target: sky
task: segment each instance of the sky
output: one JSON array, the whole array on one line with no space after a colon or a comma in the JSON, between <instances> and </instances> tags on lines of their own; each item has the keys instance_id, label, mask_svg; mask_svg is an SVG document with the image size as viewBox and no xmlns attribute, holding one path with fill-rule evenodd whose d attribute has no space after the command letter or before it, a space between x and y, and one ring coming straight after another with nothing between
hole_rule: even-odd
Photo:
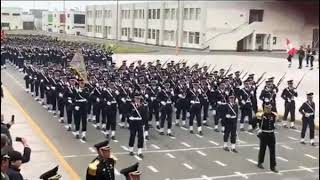
<instances>
[{"instance_id":1,"label":"sky","mask_svg":"<svg viewBox=\"0 0 320 180\"><path fill-rule=\"evenodd\" d=\"M20 7L24 9L24 11L28 11L30 9L42 9L55 10L55 9L59 10L63 10L64 8L63 1L54 0L48 1L41 1L37 0L31 1L23 1L5 0L1 0L1 7ZM116 3L116 0L102 1L73 1L65 0L65 5L66 9L74 8L78 7L79 9L84 11L86 5L101 5L113 3ZM119 3L138 2L143 2L141 1L119 1Z\"/></svg>"}]
</instances>

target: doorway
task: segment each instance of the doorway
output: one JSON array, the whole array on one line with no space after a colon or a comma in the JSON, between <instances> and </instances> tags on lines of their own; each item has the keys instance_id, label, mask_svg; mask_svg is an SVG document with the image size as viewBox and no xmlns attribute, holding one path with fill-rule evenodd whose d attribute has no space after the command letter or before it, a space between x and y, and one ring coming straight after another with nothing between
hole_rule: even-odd
<instances>
[{"instance_id":1,"label":"doorway","mask_svg":"<svg viewBox=\"0 0 320 180\"><path fill-rule=\"evenodd\" d=\"M156 45L159 45L159 41L160 31L158 30L156 30Z\"/></svg>"},{"instance_id":2,"label":"doorway","mask_svg":"<svg viewBox=\"0 0 320 180\"><path fill-rule=\"evenodd\" d=\"M263 20L263 18L264 10L251 9L249 13L249 24L253 22L262 22Z\"/></svg>"}]
</instances>

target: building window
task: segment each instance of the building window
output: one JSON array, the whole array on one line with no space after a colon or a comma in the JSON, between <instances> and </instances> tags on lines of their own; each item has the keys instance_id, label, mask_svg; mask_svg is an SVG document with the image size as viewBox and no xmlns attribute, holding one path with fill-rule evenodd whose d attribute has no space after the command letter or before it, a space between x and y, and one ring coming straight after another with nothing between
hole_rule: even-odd
<instances>
[{"instance_id":1,"label":"building window","mask_svg":"<svg viewBox=\"0 0 320 180\"><path fill-rule=\"evenodd\" d=\"M160 19L160 9L157 9L156 12L157 12L157 16L156 19Z\"/></svg>"},{"instance_id":2,"label":"building window","mask_svg":"<svg viewBox=\"0 0 320 180\"><path fill-rule=\"evenodd\" d=\"M145 12L143 8L142 13L142 19L146 18L145 17Z\"/></svg>"},{"instance_id":3,"label":"building window","mask_svg":"<svg viewBox=\"0 0 320 180\"><path fill-rule=\"evenodd\" d=\"M12 16L20 16L20 13L12 13Z\"/></svg>"},{"instance_id":4,"label":"building window","mask_svg":"<svg viewBox=\"0 0 320 180\"><path fill-rule=\"evenodd\" d=\"M189 32L189 38L188 43L193 44L194 43L194 39L195 33L193 32Z\"/></svg>"},{"instance_id":5,"label":"building window","mask_svg":"<svg viewBox=\"0 0 320 180\"><path fill-rule=\"evenodd\" d=\"M156 30L154 29L152 29L152 39L155 39L156 37Z\"/></svg>"},{"instance_id":6,"label":"building window","mask_svg":"<svg viewBox=\"0 0 320 180\"><path fill-rule=\"evenodd\" d=\"M130 30L130 28L122 28L121 35L124 36L128 36L128 34Z\"/></svg>"},{"instance_id":7,"label":"building window","mask_svg":"<svg viewBox=\"0 0 320 180\"><path fill-rule=\"evenodd\" d=\"M152 17L152 10L150 8L148 11L148 19L151 19Z\"/></svg>"},{"instance_id":8,"label":"building window","mask_svg":"<svg viewBox=\"0 0 320 180\"><path fill-rule=\"evenodd\" d=\"M87 25L87 32L92 32L92 25Z\"/></svg>"},{"instance_id":9,"label":"building window","mask_svg":"<svg viewBox=\"0 0 320 180\"><path fill-rule=\"evenodd\" d=\"M183 42L186 43L187 43L188 33L189 32L184 31L183 34Z\"/></svg>"},{"instance_id":10,"label":"building window","mask_svg":"<svg viewBox=\"0 0 320 180\"><path fill-rule=\"evenodd\" d=\"M183 14L184 20L188 20L188 11L189 13L188 8L184 8L184 13Z\"/></svg>"},{"instance_id":11,"label":"building window","mask_svg":"<svg viewBox=\"0 0 320 180\"><path fill-rule=\"evenodd\" d=\"M152 13L152 19L156 19L156 9L153 9L152 11L153 15Z\"/></svg>"},{"instance_id":12,"label":"building window","mask_svg":"<svg viewBox=\"0 0 320 180\"><path fill-rule=\"evenodd\" d=\"M133 13L133 17L134 19L138 18L137 15L138 14L136 9L135 11L134 9Z\"/></svg>"},{"instance_id":13,"label":"building window","mask_svg":"<svg viewBox=\"0 0 320 180\"><path fill-rule=\"evenodd\" d=\"M96 33L101 33L102 31L102 27L100 26L96 26Z\"/></svg>"},{"instance_id":14,"label":"building window","mask_svg":"<svg viewBox=\"0 0 320 180\"><path fill-rule=\"evenodd\" d=\"M199 32L195 32L195 39L194 43L196 44L200 44L200 33Z\"/></svg>"},{"instance_id":15,"label":"building window","mask_svg":"<svg viewBox=\"0 0 320 180\"><path fill-rule=\"evenodd\" d=\"M1 13L1 15L7 16L11 15L8 13Z\"/></svg>"},{"instance_id":16,"label":"building window","mask_svg":"<svg viewBox=\"0 0 320 180\"><path fill-rule=\"evenodd\" d=\"M92 11L87 11L87 15L89 19L90 18L92 17Z\"/></svg>"},{"instance_id":17,"label":"building window","mask_svg":"<svg viewBox=\"0 0 320 180\"><path fill-rule=\"evenodd\" d=\"M194 20L195 18L195 9L194 8L190 8L189 11L189 18L190 20Z\"/></svg>"},{"instance_id":18,"label":"building window","mask_svg":"<svg viewBox=\"0 0 320 180\"><path fill-rule=\"evenodd\" d=\"M148 29L148 39L151 39L151 29Z\"/></svg>"},{"instance_id":19,"label":"building window","mask_svg":"<svg viewBox=\"0 0 320 180\"><path fill-rule=\"evenodd\" d=\"M165 9L164 12L164 19L169 19L170 17L170 9Z\"/></svg>"},{"instance_id":20,"label":"building window","mask_svg":"<svg viewBox=\"0 0 320 180\"><path fill-rule=\"evenodd\" d=\"M172 20L176 19L176 10L175 9L171 9L171 18Z\"/></svg>"},{"instance_id":21,"label":"building window","mask_svg":"<svg viewBox=\"0 0 320 180\"><path fill-rule=\"evenodd\" d=\"M174 41L174 33L176 32L172 31L165 31L164 34L164 40L169 41Z\"/></svg>"},{"instance_id":22,"label":"building window","mask_svg":"<svg viewBox=\"0 0 320 180\"><path fill-rule=\"evenodd\" d=\"M277 37L273 37L273 44L274 46L277 42Z\"/></svg>"},{"instance_id":23,"label":"building window","mask_svg":"<svg viewBox=\"0 0 320 180\"><path fill-rule=\"evenodd\" d=\"M138 29L136 28L134 28L133 36L136 37L138 37Z\"/></svg>"},{"instance_id":24,"label":"building window","mask_svg":"<svg viewBox=\"0 0 320 180\"><path fill-rule=\"evenodd\" d=\"M67 17L70 18L70 14L67 14Z\"/></svg>"},{"instance_id":25,"label":"building window","mask_svg":"<svg viewBox=\"0 0 320 180\"><path fill-rule=\"evenodd\" d=\"M201 9L200 8L196 8L196 20L199 20L200 19Z\"/></svg>"}]
</instances>

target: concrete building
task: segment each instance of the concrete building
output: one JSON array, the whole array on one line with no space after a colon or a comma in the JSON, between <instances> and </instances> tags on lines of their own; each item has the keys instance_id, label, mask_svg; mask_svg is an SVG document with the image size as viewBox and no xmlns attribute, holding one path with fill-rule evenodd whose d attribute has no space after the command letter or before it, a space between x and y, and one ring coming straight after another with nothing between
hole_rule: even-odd
<instances>
[{"instance_id":1,"label":"concrete building","mask_svg":"<svg viewBox=\"0 0 320 180\"><path fill-rule=\"evenodd\" d=\"M151 2L127 3L104 5L91 5L86 7L86 26L87 36L128 41L164 46L176 46L186 48L194 48L199 49L243 51L250 50L284 50L286 38L290 39L295 46L316 42L319 35L319 11L314 4L310 5L314 9L310 9L309 4L297 4L286 2L280 2L275 0L262 2L256 1L173 1ZM309 7L304 9L298 7Z\"/></svg>"},{"instance_id":2,"label":"concrete building","mask_svg":"<svg viewBox=\"0 0 320 180\"><path fill-rule=\"evenodd\" d=\"M42 16L43 12L47 11L49 10L41 9L31 9L29 10L30 14L32 14L34 17L34 21L35 29L38 30L42 30Z\"/></svg>"},{"instance_id":3,"label":"concrete building","mask_svg":"<svg viewBox=\"0 0 320 180\"><path fill-rule=\"evenodd\" d=\"M1 7L1 29L10 30L23 30L21 29L28 30L33 30L34 28L34 16L25 12L24 13L22 8L6 7Z\"/></svg>"},{"instance_id":4,"label":"concrete building","mask_svg":"<svg viewBox=\"0 0 320 180\"><path fill-rule=\"evenodd\" d=\"M63 33L66 32L67 34L78 35L85 35L85 22L86 18L85 17L85 12L80 11L71 9L65 12L63 11L53 11L43 12L42 16L43 30L49 32Z\"/></svg>"}]
</instances>

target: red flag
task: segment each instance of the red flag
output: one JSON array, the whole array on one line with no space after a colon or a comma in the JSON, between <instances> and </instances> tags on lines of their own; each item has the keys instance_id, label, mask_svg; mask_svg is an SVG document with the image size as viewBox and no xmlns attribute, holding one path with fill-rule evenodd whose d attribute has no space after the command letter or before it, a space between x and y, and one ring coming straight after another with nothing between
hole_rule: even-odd
<instances>
[{"instance_id":1,"label":"red flag","mask_svg":"<svg viewBox=\"0 0 320 180\"><path fill-rule=\"evenodd\" d=\"M288 39L286 39L287 50L288 54L293 56L294 55L295 55L297 51L293 46L290 40Z\"/></svg>"}]
</instances>

